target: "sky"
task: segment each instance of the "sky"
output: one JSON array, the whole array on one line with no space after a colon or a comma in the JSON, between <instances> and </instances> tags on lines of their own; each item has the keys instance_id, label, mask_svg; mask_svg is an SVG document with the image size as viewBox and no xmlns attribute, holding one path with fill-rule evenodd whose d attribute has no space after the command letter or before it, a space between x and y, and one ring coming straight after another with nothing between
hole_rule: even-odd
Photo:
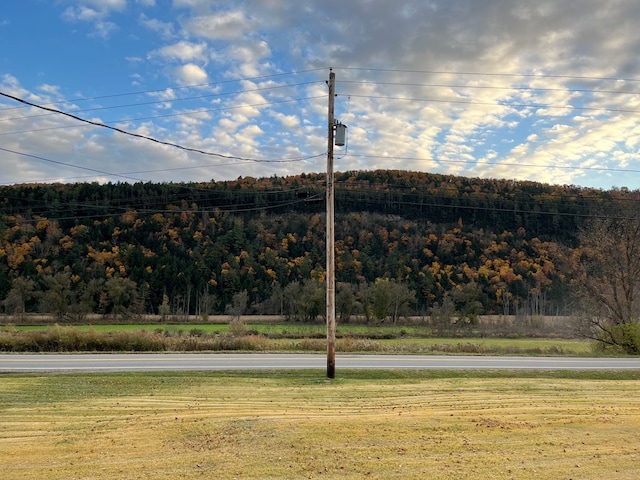
<instances>
[{"instance_id":1,"label":"sky","mask_svg":"<svg viewBox=\"0 0 640 480\"><path fill-rule=\"evenodd\" d=\"M335 119L347 126L347 144L335 148L335 171L392 169L592 187L640 189L640 60L640 3L636 0L297 0L25 0L4 2L0 16L0 184L71 182L188 182L319 173L327 170L328 88L330 69L336 74Z\"/></svg>"}]
</instances>

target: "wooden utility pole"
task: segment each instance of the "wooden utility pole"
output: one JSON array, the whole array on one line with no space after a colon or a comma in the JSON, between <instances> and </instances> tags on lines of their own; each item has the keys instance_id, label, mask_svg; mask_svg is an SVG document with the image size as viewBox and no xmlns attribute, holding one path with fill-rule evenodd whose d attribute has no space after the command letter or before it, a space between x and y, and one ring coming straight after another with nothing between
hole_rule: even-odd
<instances>
[{"instance_id":1,"label":"wooden utility pole","mask_svg":"<svg viewBox=\"0 0 640 480\"><path fill-rule=\"evenodd\" d=\"M327 378L335 378L335 339L336 327L335 304L335 265L334 228L335 222L334 213L334 174L333 170L334 130L335 126L334 111L335 85L335 74L330 68L328 106L328 144L326 190L326 306L327 332Z\"/></svg>"}]
</instances>

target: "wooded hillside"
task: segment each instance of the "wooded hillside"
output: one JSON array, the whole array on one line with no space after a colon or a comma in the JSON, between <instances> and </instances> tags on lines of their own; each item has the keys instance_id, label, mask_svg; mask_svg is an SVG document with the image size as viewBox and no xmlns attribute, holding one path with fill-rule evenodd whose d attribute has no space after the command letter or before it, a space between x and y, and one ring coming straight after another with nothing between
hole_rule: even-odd
<instances>
[{"instance_id":1,"label":"wooded hillside","mask_svg":"<svg viewBox=\"0 0 640 480\"><path fill-rule=\"evenodd\" d=\"M43 312L60 315L170 313L210 314L236 311L311 316L323 313L325 260L325 178L322 173L295 176L263 178L246 177L224 182L107 184L21 185L0 187L0 298L6 313ZM337 307L341 315L358 314L386 316L375 309L383 290L389 295L391 286L402 287L391 296L405 295L403 307L407 313L445 313L453 309L470 316L481 314L566 314L571 312L570 273L564 262L578 245L578 232L587 219L607 214L613 206L637 202L640 192L623 190L607 191L515 181L475 179L413 172L387 170L336 173L336 264L338 288Z\"/></svg>"}]
</instances>

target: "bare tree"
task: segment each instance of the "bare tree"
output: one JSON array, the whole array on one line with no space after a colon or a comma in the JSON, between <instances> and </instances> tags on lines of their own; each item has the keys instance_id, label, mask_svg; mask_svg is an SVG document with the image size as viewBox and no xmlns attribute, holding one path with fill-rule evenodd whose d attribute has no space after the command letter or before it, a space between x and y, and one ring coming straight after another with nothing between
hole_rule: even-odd
<instances>
[{"instance_id":1,"label":"bare tree","mask_svg":"<svg viewBox=\"0 0 640 480\"><path fill-rule=\"evenodd\" d=\"M35 288L36 286L35 281L29 278L19 277L13 280L11 288L4 302L7 313L22 319L26 311L27 302L36 296Z\"/></svg>"},{"instance_id":2,"label":"bare tree","mask_svg":"<svg viewBox=\"0 0 640 480\"><path fill-rule=\"evenodd\" d=\"M607 218L599 218L592 220L580 234L581 243L573 256L574 278L578 294L585 312L582 316L582 333L606 346L621 348L627 353L640 354L640 329L637 322L640 317L640 218L637 212L630 213L626 211Z\"/></svg>"},{"instance_id":3,"label":"bare tree","mask_svg":"<svg viewBox=\"0 0 640 480\"><path fill-rule=\"evenodd\" d=\"M232 303L226 305L225 311L232 317L232 320L238 321L242 315L246 312L248 304L248 292L244 290L234 294L232 298Z\"/></svg>"},{"instance_id":4,"label":"bare tree","mask_svg":"<svg viewBox=\"0 0 640 480\"><path fill-rule=\"evenodd\" d=\"M232 303L226 305L226 313L230 315L231 317L229 325L229 330L232 335L237 336L246 335L248 329L241 317L246 312L248 304L248 292L245 290L235 293L232 298Z\"/></svg>"}]
</instances>

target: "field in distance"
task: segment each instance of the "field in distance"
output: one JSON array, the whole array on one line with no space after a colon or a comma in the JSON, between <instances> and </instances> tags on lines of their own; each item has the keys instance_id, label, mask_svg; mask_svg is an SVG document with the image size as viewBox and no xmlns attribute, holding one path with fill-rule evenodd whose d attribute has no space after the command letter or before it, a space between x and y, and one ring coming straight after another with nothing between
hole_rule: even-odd
<instances>
[{"instance_id":1,"label":"field in distance","mask_svg":"<svg viewBox=\"0 0 640 480\"><path fill-rule=\"evenodd\" d=\"M326 326L319 324L282 323L260 322L235 325L231 323L181 324L146 324L57 326L53 325L0 327L0 351L235 351L307 351L320 352L326 350ZM423 326L406 326L342 324L337 327L337 348L339 352L409 353L521 355L588 356L594 354L593 344L584 340L561 338L538 338L516 335L511 338L467 336L471 331L458 330L456 337L445 337L433 336L433 332Z\"/></svg>"}]
</instances>

